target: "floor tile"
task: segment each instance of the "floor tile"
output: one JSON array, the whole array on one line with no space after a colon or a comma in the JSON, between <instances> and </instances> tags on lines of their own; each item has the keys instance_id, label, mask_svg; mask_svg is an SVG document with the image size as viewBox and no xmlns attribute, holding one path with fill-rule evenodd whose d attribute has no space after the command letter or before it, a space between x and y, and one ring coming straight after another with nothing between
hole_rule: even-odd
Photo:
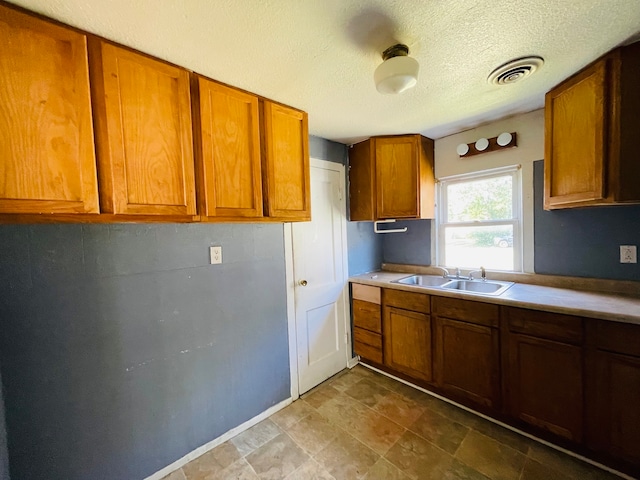
<instances>
[{"instance_id":1,"label":"floor tile","mask_svg":"<svg viewBox=\"0 0 640 480\"><path fill-rule=\"evenodd\" d=\"M335 376L328 380L329 385L340 391L344 391L364 379L358 375L350 375L348 371L341 374Z\"/></svg>"},{"instance_id":2,"label":"floor tile","mask_svg":"<svg viewBox=\"0 0 640 480\"><path fill-rule=\"evenodd\" d=\"M370 449L350 435L343 434L339 436L314 457L328 472L334 476L336 480L355 480L363 478L380 457L377 453Z\"/></svg>"},{"instance_id":3,"label":"floor tile","mask_svg":"<svg viewBox=\"0 0 640 480\"><path fill-rule=\"evenodd\" d=\"M333 398L317 408L317 411L331 422L343 428L352 428L370 409L356 400L346 395L342 394Z\"/></svg>"},{"instance_id":4,"label":"floor tile","mask_svg":"<svg viewBox=\"0 0 640 480\"><path fill-rule=\"evenodd\" d=\"M338 427L332 424L324 417L315 411L304 418L287 430L287 432L296 443L298 445L310 454L315 454L321 450L342 432Z\"/></svg>"},{"instance_id":5,"label":"floor tile","mask_svg":"<svg viewBox=\"0 0 640 480\"><path fill-rule=\"evenodd\" d=\"M489 477L482 474L474 469L459 461L458 459L454 458L451 467L443 473L442 480L490 480Z\"/></svg>"},{"instance_id":6,"label":"floor tile","mask_svg":"<svg viewBox=\"0 0 640 480\"><path fill-rule=\"evenodd\" d=\"M378 373L368 368L361 365L357 365L348 372L352 375L354 375L359 376L363 378L373 378L378 375L380 375Z\"/></svg>"},{"instance_id":7,"label":"floor tile","mask_svg":"<svg viewBox=\"0 0 640 480\"><path fill-rule=\"evenodd\" d=\"M449 470L453 462L453 457L421 437L408 430L388 452L385 456L386 459L413 479L427 479L440 480L448 469Z\"/></svg>"},{"instance_id":8,"label":"floor tile","mask_svg":"<svg viewBox=\"0 0 640 480\"><path fill-rule=\"evenodd\" d=\"M315 388L309 392L304 394L301 399L312 407L314 408L318 408L328 401L340 394L341 392L329 385L324 384L321 386Z\"/></svg>"},{"instance_id":9,"label":"floor tile","mask_svg":"<svg viewBox=\"0 0 640 480\"><path fill-rule=\"evenodd\" d=\"M378 453L382 455L386 453L393 444L399 439L406 429L374 411L370 410L350 423L350 432L353 436Z\"/></svg>"},{"instance_id":10,"label":"floor tile","mask_svg":"<svg viewBox=\"0 0 640 480\"><path fill-rule=\"evenodd\" d=\"M386 396L382 397L373 407L375 411L387 417L406 428L412 425L422 414L426 408L413 400L394 392L389 392Z\"/></svg>"},{"instance_id":11,"label":"floor tile","mask_svg":"<svg viewBox=\"0 0 640 480\"><path fill-rule=\"evenodd\" d=\"M244 458L242 458L232 464L221 472L218 476L214 477L217 480L260 480L258 476L253 469Z\"/></svg>"},{"instance_id":12,"label":"floor tile","mask_svg":"<svg viewBox=\"0 0 640 480\"><path fill-rule=\"evenodd\" d=\"M454 454L469 431L468 427L463 426L440 414L428 409L410 426L410 430L451 454Z\"/></svg>"},{"instance_id":13,"label":"floor tile","mask_svg":"<svg viewBox=\"0 0 640 480\"><path fill-rule=\"evenodd\" d=\"M524 465L526 458L522 453L478 432L471 430L465 438L456 453L456 457L467 465L494 480L509 480L518 479Z\"/></svg>"},{"instance_id":14,"label":"floor tile","mask_svg":"<svg viewBox=\"0 0 640 480\"><path fill-rule=\"evenodd\" d=\"M530 458L527 458L520 480L571 480L571 478L551 468L550 466L544 465Z\"/></svg>"},{"instance_id":15,"label":"floor tile","mask_svg":"<svg viewBox=\"0 0 640 480\"><path fill-rule=\"evenodd\" d=\"M242 433L231 439L231 443L237 448L241 456L245 456L265 444L272 439L279 435L282 431L276 424L269 419L266 419Z\"/></svg>"},{"instance_id":16,"label":"floor tile","mask_svg":"<svg viewBox=\"0 0 640 480\"><path fill-rule=\"evenodd\" d=\"M490 437L499 442L507 445L527 455L530 446L533 441L528 438L501 426L477 416L472 428L483 434Z\"/></svg>"},{"instance_id":17,"label":"floor tile","mask_svg":"<svg viewBox=\"0 0 640 480\"><path fill-rule=\"evenodd\" d=\"M297 400L290 405L269 417L272 421L282 429L287 429L292 426L315 410L307 403L303 401Z\"/></svg>"},{"instance_id":18,"label":"floor tile","mask_svg":"<svg viewBox=\"0 0 640 480\"><path fill-rule=\"evenodd\" d=\"M286 477L286 480L335 480L335 478L314 460L310 459L296 470Z\"/></svg>"},{"instance_id":19,"label":"floor tile","mask_svg":"<svg viewBox=\"0 0 640 480\"><path fill-rule=\"evenodd\" d=\"M345 390L346 394L364 404L370 407L373 407L387 395L391 393L389 390L368 379L364 379Z\"/></svg>"},{"instance_id":20,"label":"floor tile","mask_svg":"<svg viewBox=\"0 0 640 480\"><path fill-rule=\"evenodd\" d=\"M580 480L619 480L619 477L566 454L533 441L529 453L529 457L546 466L573 479Z\"/></svg>"},{"instance_id":21,"label":"floor tile","mask_svg":"<svg viewBox=\"0 0 640 480\"><path fill-rule=\"evenodd\" d=\"M226 442L199 457L185 465L182 469L187 480L210 480L219 478L223 470L241 458L240 454L233 444Z\"/></svg>"},{"instance_id":22,"label":"floor tile","mask_svg":"<svg viewBox=\"0 0 640 480\"><path fill-rule=\"evenodd\" d=\"M411 477L410 477L395 466L383 458L380 458L373 466L365 476L365 480L411 480Z\"/></svg>"},{"instance_id":23,"label":"floor tile","mask_svg":"<svg viewBox=\"0 0 640 480\"><path fill-rule=\"evenodd\" d=\"M260 479L269 480L280 480L296 470L310 458L288 435L282 433L251 453L245 457L247 462L249 463Z\"/></svg>"},{"instance_id":24,"label":"floor tile","mask_svg":"<svg viewBox=\"0 0 640 480\"><path fill-rule=\"evenodd\" d=\"M185 475L182 469L179 469L164 477L163 478L162 480L187 480Z\"/></svg>"}]
</instances>

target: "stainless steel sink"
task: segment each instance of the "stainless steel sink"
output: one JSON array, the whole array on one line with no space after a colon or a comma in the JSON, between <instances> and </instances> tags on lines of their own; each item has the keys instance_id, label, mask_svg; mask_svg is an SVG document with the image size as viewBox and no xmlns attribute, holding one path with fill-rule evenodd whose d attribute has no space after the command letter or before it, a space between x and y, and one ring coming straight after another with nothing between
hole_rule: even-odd
<instances>
[{"instance_id":1,"label":"stainless steel sink","mask_svg":"<svg viewBox=\"0 0 640 480\"><path fill-rule=\"evenodd\" d=\"M424 275L413 275L396 280L395 280L390 283L396 283L408 285L412 285L428 287L438 287L443 285L450 281L449 279L446 279L440 276Z\"/></svg>"},{"instance_id":2,"label":"stainless steel sink","mask_svg":"<svg viewBox=\"0 0 640 480\"><path fill-rule=\"evenodd\" d=\"M491 295L500 295L510 287L513 285L513 282L504 282L489 280L491 281L473 280L454 280L442 285L442 288L452 290L457 290L471 293L475 293Z\"/></svg>"}]
</instances>

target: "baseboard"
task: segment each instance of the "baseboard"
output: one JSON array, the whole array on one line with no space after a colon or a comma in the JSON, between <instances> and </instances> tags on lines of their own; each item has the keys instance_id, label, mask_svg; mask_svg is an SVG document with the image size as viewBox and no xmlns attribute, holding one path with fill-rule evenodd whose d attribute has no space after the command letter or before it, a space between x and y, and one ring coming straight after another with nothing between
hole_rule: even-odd
<instances>
[{"instance_id":1,"label":"baseboard","mask_svg":"<svg viewBox=\"0 0 640 480\"><path fill-rule=\"evenodd\" d=\"M149 476L144 480L159 480L193 460L204 454L235 436L250 428L265 419L292 403L292 399L288 398L273 406L263 412L240 425L228 431L219 437L201 446L190 452L178 460Z\"/></svg>"},{"instance_id":2,"label":"baseboard","mask_svg":"<svg viewBox=\"0 0 640 480\"><path fill-rule=\"evenodd\" d=\"M497 420L435 393L397 377L384 371L364 363L361 363L362 366L386 376L446 402L471 413L500 426L561 452L567 455L578 459L582 461L619 476L624 479L629 480L635 480L634 478L600 463L549 442Z\"/></svg>"},{"instance_id":3,"label":"baseboard","mask_svg":"<svg viewBox=\"0 0 640 480\"><path fill-rule=\"evenodd\" d=\"M356 356L348 360L347 364L347 368L351 369L355 367L359 362L360 358L359 356Z\"/></svg>"}]
</instances>

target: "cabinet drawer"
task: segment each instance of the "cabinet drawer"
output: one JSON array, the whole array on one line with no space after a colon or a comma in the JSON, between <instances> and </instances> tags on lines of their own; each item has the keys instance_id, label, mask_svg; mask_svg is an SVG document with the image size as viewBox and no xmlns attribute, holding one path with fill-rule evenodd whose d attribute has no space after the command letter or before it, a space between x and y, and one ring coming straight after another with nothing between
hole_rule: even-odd
<instances>
[{"instance_id":1,"label":"cabinet drawer","mask_svg":"<svg viewBox=\"0 0 640 480\"><path fill-rule=\"evenodd\" d=\"M376 334L356 327L354 330L354 352L364 358L380 364L383 364L382 343L381 335Z\"/></svg>"},{"instance_id":2,"label":"cabinet drawer","mask_svg":"<svg viewBox=\"0 0 640 480\"><path fill-rule=\"evenodd\" d=\"M561 341L574 344L581 344L583 339L583 329L582 318L573 316L544 312L515 308L503 307L503 313L510 331L515 332L522 333L527 335Z\"/></svg>"},{"instance_id":3,"label":"cabinet drawer","mask_svg":"<svg viewBox=\"0 0 640 480\"><path fill-rule=\"evenodd\" d=\"M421 294L389 289L384 289L384 305L389 306L394 306L398 308L425 313L430 313L430 296Z\"/></svg>"},{"instance_id":4,"label":"cabinet drawer","mask_svg":"<svg viewBox=\"0 0 640 480\"><path fill-rule=\"evenodd\" d=\"M380 305L381 301L381 291L380 287L376 287L365 285L357 284L353 283L352 286L352 298Z\"/></svg>"},{"instance_id":5,"label":"cabinet drawer","mask_svg":"<svg viewBox=\"0 0 640 480\"><path fill-rule=\"evenodd\" d=\"M363 343L378 349L381 350L382 348L382 339L381 335L365 330L356 327L354 330L354 341L357 343Z\"/></svg>"},{"instance_id":6,"label":"cabinet drawer","mask_svg":"<svg viewBox=\"0 0 640 480\"><path fill-rule=\"evenodd\" d=\"M353 323L355 327L358 327L375 332L382 333L380 305L360 300L354 299L352 303L353 309Z\"/></svg>"},{"instance_id":7,"label":"cabinet drawer","mask_svg":"<svg viewBox=\"0 0 640 480\"><path fill-rule=\"evenodd\" d=\"M597 348L634 356L640 356L640 325L635 325L609 321L596 321L596 344Z\"/></svg>"},{"instance_id":8,"label":"cabinet drawer","mask_svg":"<svg viewBox=\"0 0 640 480\"><path fill-rule=\"evenodd\" d=\"M499 306L473 301L462 300L442 297L435 297L433 300L433 313L438 316L459 320L471 323L493 327L498 327L499 321Z\"/></svg>"}]
</instances>

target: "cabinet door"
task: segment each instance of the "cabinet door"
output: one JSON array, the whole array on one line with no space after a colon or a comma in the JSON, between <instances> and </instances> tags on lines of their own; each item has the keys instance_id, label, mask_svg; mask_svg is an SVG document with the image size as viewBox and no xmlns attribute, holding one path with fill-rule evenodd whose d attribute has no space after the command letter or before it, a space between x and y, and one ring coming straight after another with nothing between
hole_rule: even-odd
<instances>
[{"instance_id":1,"label":"cabinet door","mask_svg":"<svg viewBox=\"0 0 640 480\"><path fill-rule=\"evenodd\" d=\"M498 408L500 397L500 364L499 333L497 329L441 317L435 317L435 374L437 385L452 396L465 398L479 405L492 408Z\"/></svg>"},{"instance_id":2,"label":"cabinet door","mask_svg":"<svg viewBox=\"0 0 640 480\"><path fill-rule=\"evenodd\" d=\"M239 217L262 217L262 187L260 149L259 102L256 96L225 86L198 76L199 96L199 107L202 149L199 156L200 169L199 192L204 216Z\"/></svg>"},{"instance_id":3,"label":"cabinet door","mask_svg":"<svg viewBox=\"0 0 640 480\"><path fill-rule=\"evenodd\" d=\"M383 333L384 345L384 363L389 367L417 379L430 382L432 378L431 320L429 315L405 310L394 307L384 307Z\"/></svg>"},{"instance_id":4,"label":"cabinet door","mask_svg":"<svg viewBox=\"0 0 640 480\"><path fill-rule=\"evenodd\" d=\"M263 105L264 123L263 190L265 201L265 209L268 216L292 220L310 220L311 212L310 181L308 141L308 121L306 113L264 100Z\"/></svg>"},{"instance_id":5,"label":"cabinet door","mask_svg":"<svg viewBox=\"0 0 640 480\"><path fill-rule=\"evenodd\" d=\"M418 165L418 146L417 136L403 137L375 138L377 202L377 219L394 218L419 218Z\"/></svg>"},{"instance_id":6,"label":"cabinet door","mask_svg":"<svg viewBox=\"0 0 640 480\"><path fill-rule=\"evenodd\" d=\"M545 209L596 202L605 198L605 168L607 141L607 79L606 60L602 60L547 93L545 108Z\"/></svg>"},{"instance_id":7,"label":"cabinet door","mask_svg":"<svg viewBox=\"0 0 640 480\"><path fill-rule=\"evenodd\" d=\"M504 365L508 407L509 413L516 418L542 429L577 442L581 442L583 430L583 357L581 347L511 332L508 334L507 355Z\"/></svg>"},{"instance_id":8,"label":"cabinet door","mask_svg":"<svg viewBox=\"0 0 640 480\"><path fill-rule=\"evenodd\" d=\"M97 178L93 142L86 36L82 34L0 5L0 106L0 213L99 213Z\"/></svg>"},{"instance_id":9,"label":"cabinet door","mask_svg":"<svg viewBox=\"0 0 640 480\"><path fill-rule=\"evenodd\" d=\"M588 411L588 420L590 424L589 447L597 450L606 452L616 457L630 462L636 466L640 464L640 409L638 405L640 398L640 358L631 356L601 351L596 352L594 387L591 390L591 398L587 397Z\"/></svg>"},{"instance_id":10,"label":"cabinet door","mask_svg":"<svg viewBox=\"0 0 640 480\"><path fill-rule=\"evenodd\" d=\"M100 186L101 211L118 214L179 215L192 215L196 214L189 75L185 70L91 37L90 52L94 110L96 128Z\"/></svg>"}]
</instances>

